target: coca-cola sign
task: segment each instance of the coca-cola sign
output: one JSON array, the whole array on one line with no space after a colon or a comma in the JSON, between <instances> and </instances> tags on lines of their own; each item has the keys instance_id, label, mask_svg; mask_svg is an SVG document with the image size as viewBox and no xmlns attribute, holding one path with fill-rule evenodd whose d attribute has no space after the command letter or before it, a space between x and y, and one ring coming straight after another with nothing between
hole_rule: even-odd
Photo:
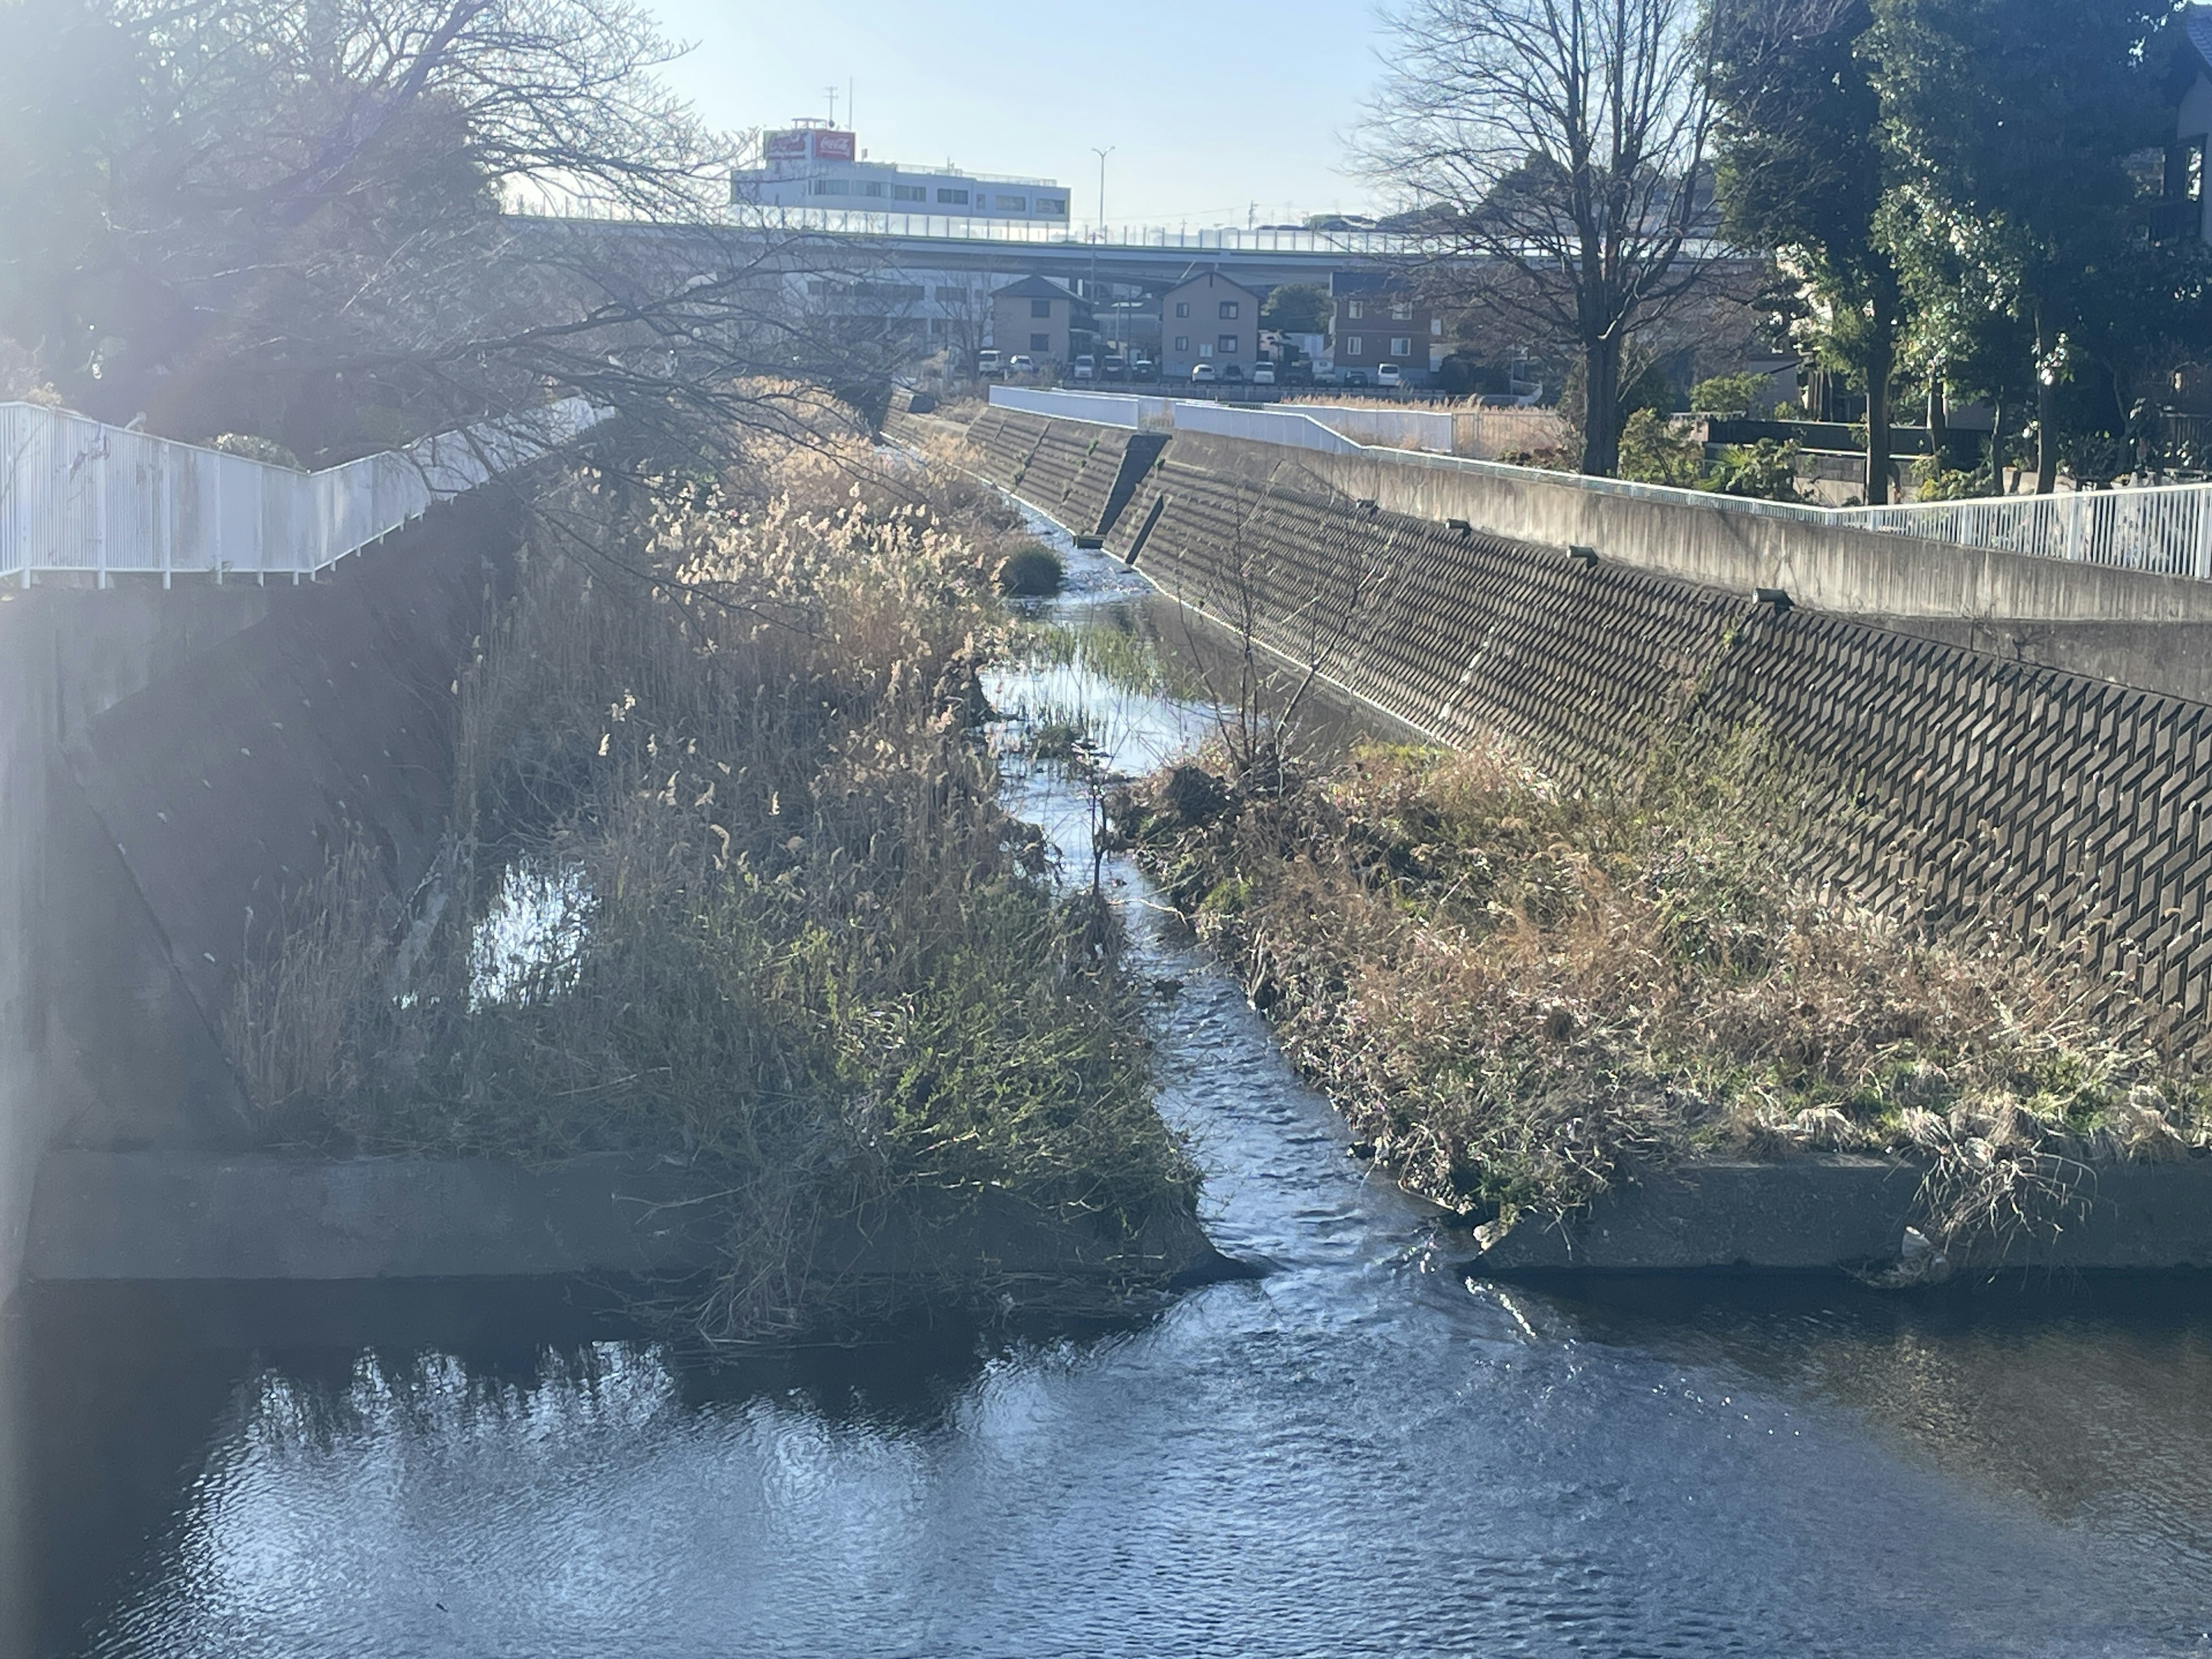
<instances>
[{"instance_id":1,"label":"coca-cola sign","mask_svg":"<svg viewBox=\"0 0 2212 1659\"><path fill-rule=\"evenodd\" d=\"M814 159L818 161L852 162L856 157L855 133L850 131L817 130L812 133Z\"/></svg>"},{"instance_id":2,"label":"coca-cola sign","mask_svg":"<svg viewBox=\"0 0 2212 1659\"><path fill-rule=\"evenodd\" d=\"M808 154L808 133L804 130L769 132L764 138L764 155L769 161L806 160Z\"/></svg>"}]
</instances>

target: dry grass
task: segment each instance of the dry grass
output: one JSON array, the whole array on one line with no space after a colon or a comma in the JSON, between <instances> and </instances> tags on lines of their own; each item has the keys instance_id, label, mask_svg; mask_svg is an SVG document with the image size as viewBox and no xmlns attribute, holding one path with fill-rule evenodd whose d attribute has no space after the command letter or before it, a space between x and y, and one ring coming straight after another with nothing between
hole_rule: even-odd
<instances>
[{"instance_id":1,"label":"dry grass","mask_svg":"<svg viewBox=\"0 0 2212 1659\"><path fill-rule=\"evenodd\" d=\"M373 1149L552 1157L602 1149L678 1154L719 1177L733 1197L726 1267L697 1326L720 1338L836 1316L838 1288L809 1279L807 1243L827 1226L911 1201L932 1213L988 1191L1082 1224L1122 1226L1194 1196L1192 1167L1154 1111L1139 1007L1119 966L1111 921L1085 900L1062 903L1045 879L1036 836L1000 808L975 672L1006 625L994 591L999 562L1024 539L1015 514L963 475L833 444L781 453L736 479L625 501L599 478L579 479L531 555L519 599L464 677L453 838L442 878L401 917L359 896L364 870L344 864L301 899L285 933L242 980L232 1027L276 1132Z\"/></svg>"},{"instance_id":2,"label":"dry grass","mask_svg":"<svg viewBox=\"0 0 2212 1659\"><path fill-rule=\"evenodd\" d=\"M1927 1227L1954 1255L2060 1218L2074 1170L2100 1158L2176 1156L2206 1144L2205 1100L2185 1073L2090 1018L2095 987L2064 965L2027 961L2000 942L1931 938L1900 917L1845 902L1801 879L1782 826L1793 814L1753 738L1662 757L1619 795L1564 796L1504 750L1455 756L1370 748L1335 774L1249 788L1219 761L1156 779L1122 808L1122 821L1200 932L1237 962L1299 1069L1322 1086L1405 1183L1478 1219L1558 1214L1583 1204L1628 1164L1693 1155L1776 1158L1821 1150L1890 1151L1928 1160Z\"/></svg>"}]
</instances>

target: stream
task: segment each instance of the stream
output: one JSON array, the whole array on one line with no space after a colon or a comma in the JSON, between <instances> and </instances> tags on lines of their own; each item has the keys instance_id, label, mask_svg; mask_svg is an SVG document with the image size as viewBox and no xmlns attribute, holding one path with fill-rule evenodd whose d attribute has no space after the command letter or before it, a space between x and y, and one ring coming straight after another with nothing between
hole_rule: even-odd
<instances>
[{"instance_id":1,"label":"stream","mask_svg":"<svg viewBox=\"0 0 2212 1659\"><path fill-rule=\"evenodd\" d=\"M708 1372L615 1332L555 1291L295 1298L272 1346L251 1307L145 1308L125 1295L40 1297L14 1334L22 1400L0 1455L18 1644L33 1656L2068 1656L2212 1654L2212 1300L2197 1282L2037 1284L1888 1297L1841 1283L1620 1285L1570 1296L1470 1281L1455 1267L1470 1247L1349 1152L1342 1124L1291 1075L1233 981L1206 962L1126 860L1107 860L1155 1009L1164 1111L1197 1148L1214 1241L1267 1272L1189 1293L1152 1317L1079 1337L957 1338ZM1198 708L1122 690L1079 665L1000 677L1000 708L1085 708L1113 766L1138 772L1204 732ZM1131 573L1056 536L1073 578L1049 616L1177 645L1173 622ZM1058 843L1070 879L1088 879L1088 802L1057 771L1012 758L1009 791Z\"/></svg>"}]
</instances>

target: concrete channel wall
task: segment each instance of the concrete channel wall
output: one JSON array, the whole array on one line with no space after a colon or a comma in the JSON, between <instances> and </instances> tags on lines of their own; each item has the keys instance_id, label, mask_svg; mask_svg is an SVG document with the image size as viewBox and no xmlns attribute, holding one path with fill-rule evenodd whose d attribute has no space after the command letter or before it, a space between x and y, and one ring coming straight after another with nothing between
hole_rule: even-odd
<instances>
[{"instance_id":1,"label":"concrete channel wall","mask_svg":"<svg viewBox=\"0 0 2212 1659\"><path fill-rule=\"evenodd\" d=\"M457 673L503 583L518 526L474 499L448 506L319 583L127 586L111 591L48 585L0 599L0 1302L19 1275L40 1158L54 1145L106 1150L234 1148L248 1137L241 1094L218 1035L233 975L249 933L278 917L289 884L321 869L328 849L351 836L365 841L393 884L410 887L427 866L446 816Z\"/></svg>"},{"instance_id":2,"label":"concrete channel wall","mask_svg":"<svg viewBox=\"0 0 2212 1659\"><path fill-rule=\"evenodd\" d=\"M1759 730L1820 804L1803 825L1819 872L1872 901L1921 904L1940 920L2072 949L2157 1004L2177 1036L2203 1042L2212 984L2212 708L2205 701L2024 661L1913 630L2006 613L2139 635L2212 612L2212 584L1952 549L1882 534L1825 547L1796 526L1709 515L1698 505L1571 500L1540 480L1320 457L1215 437L1178 434L1107 529L1104 543L1168 592L1224 622L1248 615L1263 643L1443 742L1458 744L1502 733L1565 775L1598 777L1686 726ZM996 460L1036 440L1034 417L1011 416L979 457L986 472L1019 489ZM1785 608L1758 596L1770 586L1799 599Z\"/></svg>"}]
</instances>

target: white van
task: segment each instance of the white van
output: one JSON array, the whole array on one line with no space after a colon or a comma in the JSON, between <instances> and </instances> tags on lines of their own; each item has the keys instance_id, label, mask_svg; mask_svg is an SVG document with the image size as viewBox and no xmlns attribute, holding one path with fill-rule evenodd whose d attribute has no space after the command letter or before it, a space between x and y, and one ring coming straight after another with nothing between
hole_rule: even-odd
<instances>
[{"instance_id":1,"label":"white van","mask_svg":"<svg viewBox=\"0 0 2212 1659\"><path fill-rule=\"evenodd\" d=\"M1077 380L1092 380L1096 379L1096 361L1092 355L1079 355L1074 359L1072 378Z\"/></svg>"}]
</instances>

